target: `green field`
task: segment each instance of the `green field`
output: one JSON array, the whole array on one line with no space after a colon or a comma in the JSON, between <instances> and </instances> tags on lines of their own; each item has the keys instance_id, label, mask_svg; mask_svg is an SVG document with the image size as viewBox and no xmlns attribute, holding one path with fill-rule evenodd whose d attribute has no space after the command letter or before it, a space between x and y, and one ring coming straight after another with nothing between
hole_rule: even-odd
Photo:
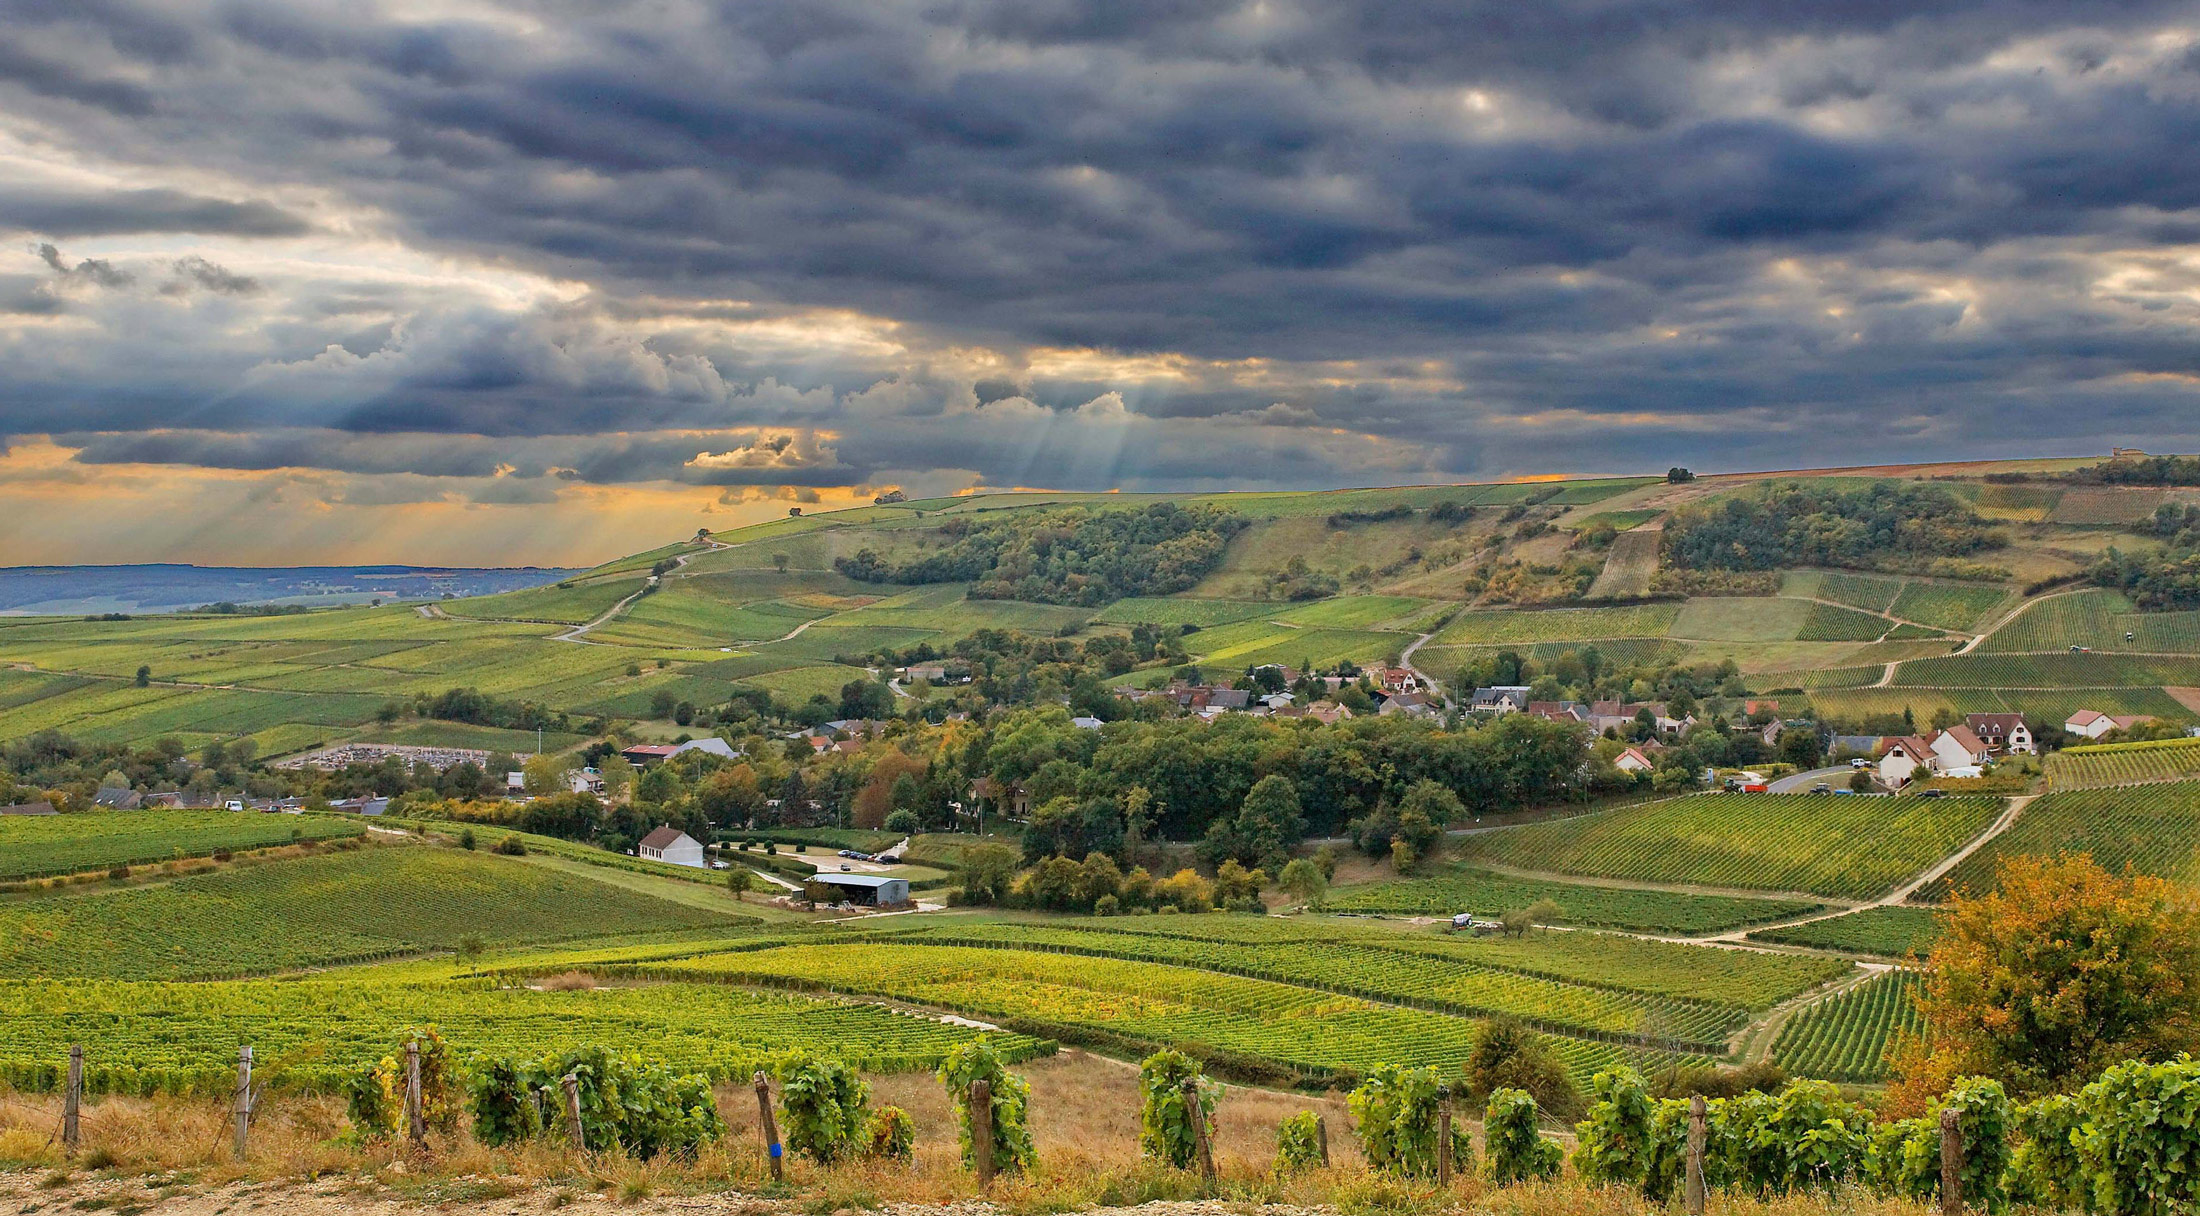
<instances>
[{"instance_id":1,"label":"green field","mask_svg":"<svg viewBox=\"0 0 2200 1216\"><path fill-rule=\"evenodd\" d=\"M0 904L0 977L17 978L76 976L176 979L249 975L453 948L469 936L491 945L738 922L737 918L649 897L512 859L450 849L394 845L270 863L239 865L152 886L52 895Z\"/></svg>"},{"instance_id":2,"label":"green field","mask_svg":"<svg viewBox=\"0 0 2200 1216\"><path fill-rule=\"evenodd\" d=\"M2200 881L2200 783L2170 783L2131 787L2082 790L2046 794L2031 802L2012 826L1962 862L1946 878L1921 892L1922 897L1941 899L1953 891L1990 889L2000 858L2023 855L2047 856L2086 853L2110 872L2130 871L2190 882Z\"/></svg>"},{"instance_id":3,"label":"green field","mask_svg":"<svg viewBox=\"0 0 2200 1216\"><path fill-rule=\"evenodd\" d=\"M2148 657L2099 653L2075 654L2065 652L2042 654L1982 654L1911 660L1897 668L1896 682L1903 685L1930 687L2017 689L2079 689L2160 686L2188 686L2200 684L2200 657Z\"/></svg>"},{"instance_id":4,"label":"green field","mask_svg":"<svg viewBox=\"0 0 2200 1216\"><path fill-rule=\"evenodd\" d=\"M455 616L489 619L505 619L570 624L580 624L596 618L645 585L640 578L617 578L565 583L490 596L451 601L437 606L439 611Z\"/></svg>"},{"instance_id":5,"label":"green field","mask_svg":"<svg viewBox=\"0 0 2200 1216\"><path fill-rule=\"evenodd\" d=\"M1545 641L1584 641L1608 638L1663 637L1672 626L1680 607L1669 602L1625 607L1507 611L1471 611L1458 614L1432 641L1432 645L1447 646L1495 643L1529 643Z\"/></svg>"},{"instance_id":6,"label":"green field","mask_svg":"<svg viewBox=\"0 0 2200 1216\"><path fill-rule=\"evenodd\" d=\"M1875 641L1893 629L1894 621L1854 609L1813 602L1796 633L1796 639L1802 641Z\"/></svg>"},{"instance_id":7,"label":"green field","mask_svg":"<svg viewBox=\"0 0 2200 1216\"><path fill-rule=\"evenodd\" d=\"M205 810L146 810L142 811L100 811L44 817L0 816L0 881L78 873L286 845L302 840L312 841L361 835L365 829L354 820L312 815L283 815Z\"/></svg>"},{"instance_id":8,"label":"green field","mask_svg":"<svg viewBox=\"0 0 2200 1216\"><path fill-rule=\"evenodd\" d=\"M1081 948L1119 956L1127 949L1150 949L1156 941L1190 952L1169 960L1209 969L1250 973L1252 960L1270 960L1275 967L1306 971L1312 978L1291 981L1318 987L1342 978L1346 968L1338 962L1336 975L1326 977L1289 953L1347 949L1370 963L1354 980L1410 991L1381 976L1384 958L1437 959L1467 967L1510 971L1568 983L1693 1002L1761 1009L1849 972L1841 961L1704 947L1611 933L1537 931L1517 937L1454 935L1421 926L1312 915L1295 917L1210 916L1077 918L1065 921L962 924L948 922L912 933L926 942L952 936L1022 948L1068 933L1083 942ZM1125 947L1123 939L1147 944Z\"/></svg>"},{"instance_id":9,"label":"green field","mask_svg":"<svg viewBox=\"0 0 2200 1216\"><path fill-rule=\"evenodd\" d=\"M2051 789L2063 790L2200 777L2200 739L2178 738L2161 740L2068 747L2047 756L2045 769Z\"/></svg>"},{"instance_id":10,"label":"green field","mask_svg":"<svg viewBox=\"0 0 2200 1216\"><path fill-rule=\"evenodd\" d=\"M933 1067L946 1052L978 1032L875 1007L742 991L716 984L548 992L467 982L382 980L370 969L323 980L186 984L106 981L0 982L0 1080L29 1091L53 1091L71 1043L86 1047L86 1087L92 1092L209 1094L234 1084L238 1043L256 1047L256 1081L284 1090L335 1090L359 1067L384 1055L408 1027L436 1024L463 1060L526 1057L593 1044L613 1044L721 1082L741 1080L791 1047L829 1053L875 1071L908 1071ZM1015 1035L993 1035L1011 1061L1051 1051L1053 1046Z\"/></svg>"},{"instance_id":11,"label":"green field","mask_svg":"<svg viewBox=\"0 0 2200 1216\"><path fill-rule=\"evenodd\" d=\"M1674 893L1515 878L1462 865L1442 874L1332 890L1322 905L1329 911L1448 917L1463 911L1490 917L1549 899L1562 909L1554 923L1680 934L1709 933L1806 914L1818 906L1803 902Z\"/></svg>"},{"instance_id":12,"label":"green field","mask_svg":"<svg viewBox=\"0 0 2200 1216\"><path fill-rule=\"evenodd\" d=\"M1412 619L1431 606L1431 601L1401 596L1371 596L1338 597L1293 607L1275 615L1275 620L1307 628L1357 630L1376 628L1394 622Z\"/></svg>"},{"instance_id":13,"label":"green field","mask_svg":"<svg viewBox=\"0 0 2200 1216\"><path fill-rule=\"evenodd\" d=\"M1939 914L1931 909L1899 906L1870 907L1844 915L1793 926L1771 928L1750 932L1749 937L1754 940L1898 958L1924 954L1939 933Z\"/></svg>"},{"instance_id":14,"label":"green field","mask_svg":"<svg viewBox=\"0 0 2200 1216\"><path fill-rule=\"evenodd\" d=\"M1895 970L1798 1012L1783 1025L1772 1051L1772 1060L1795 1074L1863 1084L1881 1080L1886 1076L1885 1058L1898 1033L1922 1026L1911 999L1919 981L1915 974Z\"/></svg>"},{"instance_id":15,"label":"green field","mask_svg":"<svg viewBox=\"0 0 2200 1216\"><path fill-rule=\"evenodd\" d=\"M1027 1033L1135 1052L1171 1044L1210 1058L1236 1056L1311 1082L1348 1077L1382 1062L1458 1069L1471 1048L1476 1022L1446 1013L1393 1007L1330 991L1170 965L1022 950L866 943L854 949L844 945L793 945L640 964L621 970L669 981L709 980L880 996L961 1011ZM1551 1043L1578 1077L1644 1053L1619 1044L1559 1036Z\"/></svg>"},{"instance_id":16,"label":"green field","mask_svg":"<svg viewBox=\"0 0 2200 1216\"><path fill-rule=\"evenodd\" d=\"M1980 833L2000 811L2000 800L1985 798L1851 798L1796 795L1701 794L1469 836L1460 841L1461 856L1530 871L1763 890L1807 892L1828 897L1862 899L1882 893Z\"/></svg>"},{"instance_id":17,"label":"green field","mask_svg":"<svg viewBox=\"0 0 2200 1216\"><path fill-rule=\"evenodd\" d=\"M1166 625L1192 625L1205 628L1268 615L1277 611L1280 605L1269 601L1257 601L1169 597L1165 598L1130 598L1119 600L1102 610L1095 619L1099 623L1125 625L1147 624Z\"/></svg>"}]
</instances>

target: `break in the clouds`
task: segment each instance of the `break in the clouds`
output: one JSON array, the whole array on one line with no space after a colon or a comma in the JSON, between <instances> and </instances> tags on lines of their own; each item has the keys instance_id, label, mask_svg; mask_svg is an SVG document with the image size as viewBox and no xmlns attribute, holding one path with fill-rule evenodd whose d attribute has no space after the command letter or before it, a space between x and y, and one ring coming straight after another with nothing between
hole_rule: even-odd
<instances>
[{"instance_id":1,"label":"break in the clouds","mask_svg":"<svg viewBox=\"0 0 2200 1216\"><path fill-rule=\"evenodd\" d=\"M578 561L637 545L584 519L664 532L885 489L1306 487L1498 477L1523 472L1756 467L2200 444L2200 6L2190 3L1296 2L1292 0L768 0L578 4L478 0L0 0L0 434L1 557L245 556L258 541L384 558L432 536L455 558ZM159 519L119 506L106 533L93 485L159 487Z\"/></svg>"}]
</instances>

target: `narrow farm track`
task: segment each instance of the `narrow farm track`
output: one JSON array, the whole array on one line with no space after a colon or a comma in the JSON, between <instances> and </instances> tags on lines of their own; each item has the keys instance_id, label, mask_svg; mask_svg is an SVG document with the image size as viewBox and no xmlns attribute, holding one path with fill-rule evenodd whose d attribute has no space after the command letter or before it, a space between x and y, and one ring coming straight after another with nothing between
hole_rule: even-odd
<instances>
[{"instance_id":1,"label":"narrow farm track","mask_svg":"<svg viewBox=\"0 0 2200 1216\"><path fill-rule=\"evenodd\" d=\"M587 639L585 635L619 617L641 598L660 586L663 580L678 574L697 553L692 552L675 555L675 567L663 575L652 575L639 589L622 599L597 617L583 624L552 635L552 640L591 645L601 645ZM709 540L702 552L714 552L739 547Z\"/></svg>"},{"instance_id":2,"label":"narrow farm track","mask_svg":"<svg viewBox=\"0 0 2200 1216\"><path fill-rule=\"evenodd\" d=\"M1943 877L1980 848L2012 826L2037 795L2024 795L2011 798L2002 815L1980 835L1955 853L1937 863L1915 879L1878 900L1878 906L1893 906L1904 902L1927 885Z\"/></svg>"},{"instance_id":3,"label":"narrow farm track","mask_svg":"<svg viewBox=\"0 0 2200 1216\"><path fill-rule=\"evenodd\" d=\"M1856 971L1778 1004L1735 1035L1730 1048L1730 1055L1737 1056L1743 1064L1768 1062L1782 1028L1794 1014L1853 989L1893 969L1891 965L1859 962Z\"/></svg>"}]
</instances>

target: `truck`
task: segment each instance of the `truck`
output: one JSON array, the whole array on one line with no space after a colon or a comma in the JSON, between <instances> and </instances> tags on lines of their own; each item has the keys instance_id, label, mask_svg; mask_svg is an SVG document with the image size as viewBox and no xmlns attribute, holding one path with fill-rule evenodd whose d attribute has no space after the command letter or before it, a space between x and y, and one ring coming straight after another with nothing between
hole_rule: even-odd
<instances>
[{"instance_id":1,"label":"truck","mask_svg":"<svg viewBox=\"0 0 2200 1216\"><path fill-rule=\"evenodd\" d=\"M1503 922L1494 919L1478 917L1470 913L1462 913L1454 916L1451 920L1448 931L1453 932L1467 932L1475 936L1482 936L1503 932Z\"/></svg>"}]
</instances>

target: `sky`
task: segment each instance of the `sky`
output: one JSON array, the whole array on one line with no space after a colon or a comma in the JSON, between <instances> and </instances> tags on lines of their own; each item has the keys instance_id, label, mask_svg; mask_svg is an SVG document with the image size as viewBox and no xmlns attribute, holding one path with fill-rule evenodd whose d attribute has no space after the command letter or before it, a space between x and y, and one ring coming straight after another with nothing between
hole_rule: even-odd
<instances>
[{"instance_id":1,"label":"sky","mask_svg":"<svg viewBox=\"0 0 2200 1216\"><path fill-rule=\"evenodd\" d=\"M2200 4L1689 0L736 0L0 0L0 562L580 564L803 508L1011 487L1147 490L1279 489L1483 480L1560 472L1713 471L2200 447Z\"/></svg>"}]
</instances>

